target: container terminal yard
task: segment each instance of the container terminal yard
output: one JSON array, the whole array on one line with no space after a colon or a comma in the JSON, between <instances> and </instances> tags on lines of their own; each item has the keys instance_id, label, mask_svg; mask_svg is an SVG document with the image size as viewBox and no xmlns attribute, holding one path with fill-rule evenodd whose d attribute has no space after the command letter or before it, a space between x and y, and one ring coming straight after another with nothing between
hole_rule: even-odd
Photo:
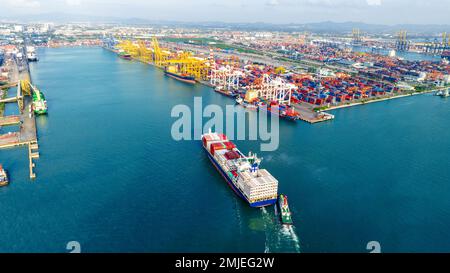
<instances>
[{"instance_id":1,"label":"container terminal yard","mask_svg":"<svg viewBox=\"0 0 450 273\"><path fill-rule=\"evenodd\" d=\"M291 43L258 42L258 47L250 47L253 53L228 52L214 47L214 43L207 46L192 45L188 42L165 41L163 49L155 36L152 40L117 40L113 38L105 39L105 47L114 51L144 62L153 64L164 69L177 67L185 76L191 76L201 83L209 84L218 91L225 88L228 95L239 95L259 101L271 101L277 104L284 103L296 110L299 119L312 123L330 120L335 117L324 111L390 99L433 92L437 94L448 89L450 82L450 65L445 57L440 62L422 61L411 61L395 57L395 50L388 56L370 53L353 52L347 48L341 48L328 42L313 41L305 46L304 41ZM271 53L272 57L258 55L253 52ZM255 95L250 94L255 91Z\"/></svg>"},{"instance_id":2,"label":"container terminal yard","mask_svg":"<svg viewBox=\"0 0 450 273\"><path fill-rule=\"evenodd\" d=\"M105 24L26 24L6 23L0 26L0 150L12 150L28 146L29 179L37 179L35 162L45 148L43 138L39 147L36 115L47 113L47 102L39 87L46 81L57 97L53 103L72 104L66 118L73 120L73 124L54 129L62 117L44 120L54 126L48 131L49 139L64 136L64 128L79 132L92 117L96 125L105 123L104 133L92 128L92 132L99 140L88 144L84 135L70 134L50 145L69 145L79 136L79 156L74 162L66 152L58 155L72 165L80 165L80 177L92 183L90 171L106 163L105 177L125 176L142 162L146 175L132 177L130 184L154 179L176 181L172 173L165 174L173 165L173 158L180 156L179 146L175 146L172 139L162 145L140 141L145 136L139 132L128 133L138 125L153 132L162 128L154 117L164 112L159 107L177 103L189 103L191 98L200 94L219 104L234 104L246 111L266 111L283 119L283 129L289 141L281 140L285 153L263 154L268 159L263 164L279 166L269 172L258 167L262 159L251 152L245 156L223 132L210 132L201 136L203 147L212 164L205 166L216 168L234 192L252 207L260 209L261 217L248 222L239 222L240 233L248 227L253 232L270 228L272 207L285 235L294 243L294 252L300 252L299 240L295 232L294 220L302 226L306 212L295 208L299 198L289 192L289 206L287 195L278 191L278 178L282 187L296 190L288 180L299 183L302 169L306 165L313 169L310 180L332 170L335 159L340 168L362 168L370 164L361 159L361 165L345 162L345 157L336 158L329 154L331 160L320 164L306 157L305 161L299 161L298 156L302 152L289 152L300 147L312 154L322 145L319 141L305 148L298 132L309 132L338 127L347 116L342 111L357 111L356 109L336 110L380 102L410 97L444 102L450 91L450 39L446 33L432 34L425 40L415 41L413 35L404 30L393 33L374 34L355 29L339 34L286 31L239 30L215 28L197 29L188 27L136 26ZM157 173L150 179L146 167L160 164L141 152L147 148L155 154L167 154L169 167L161 166L162 171L169 179ZM66 65L68 73L64 76L81 88L85 85L78 80L86 78L86 89L54 92L66 84L59 79L53 79L53 73ZM127 145L136 150L130 160L124 160L122 169L111 171L115 157L128 158ZM105 94L96 84L106 80L119 74L114 84L105 84ZM197 181L193 187L201 185L199 175L215 175L203 172L185 176ZM341 147L345 142L320 137L322 142ZM63 165L58 165L58 179L69 179ZM17 105L18 114L9 115L4 106ZM131 121L125 113L138 112L137 108L146 110ZM271 252L270 235L265 233L265 251ZM355 138L348 143L354 147L367 145ZM114 137L123 138L117 148L113 147ZM96 117L108 114L108 121L99 121ZM238 143L246 151L251 151L247 143ZM236 202L233 213L243 213ZM169 191L160 194L170 199L173 192ZM90 78L86 73L103 72ZM323 153L317 153L317 158L329 153L330 149ZM195 151L196 161L204 160ZM31 66L36 82L31 79L30 62ZM148 99L148 93L156 92L153 98ZM379 109L371 106L363 110ZM136 104L127 109L127 103ZM311 131L293 131L300 128ZM336 201L329 195L330 203ZM148 197L137 195L136 199ZM239 221L245 218L238 214ZM326 204L323 210L331 208ZM147 107L150 100L152 107ZM41 68L45 73L39 74Z\"/></svg>"}]
</instances>

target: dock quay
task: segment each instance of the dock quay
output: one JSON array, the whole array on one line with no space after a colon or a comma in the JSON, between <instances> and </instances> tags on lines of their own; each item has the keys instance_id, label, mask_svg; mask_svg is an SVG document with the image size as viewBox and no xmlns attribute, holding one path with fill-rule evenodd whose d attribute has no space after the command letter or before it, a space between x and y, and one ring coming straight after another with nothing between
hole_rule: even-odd
<instances>
[{"instance_id":1,"label":"dock quay","mask_svg":"<svg viewBox=\"0 0 450 273\"><path fill-rule=\"evenodd\" d=\"M10 97L1 101L0 103L17 103L20 114L12 116L6 116L0 117L0 126L19 126L18 132L9 132L0 136L0 149L9 149L28 145L28 155L29 161L30 179L35 179L36 177L34 160L39 158L36 122L34 113L32 110L32 90L28 61L26 59L19 63L15 60L10 60L10 68L11 74L9 77L11 82L17 82L17 93L15 97Z\"/></svg>"},{"instance_id":2,"label":"dock quay","mask_svg":"<svg viewBox=\"0 0 450 273\"><path fill-rule=\"evenodd\" d=\"M298 113L299 112L300 116L300 120L307 122L311 124L314 124L322 122L329 121L334 119L334 116L330 114L323 112L315 112L312 108L311 110L311 106L301 103L299 104L292 104L292 105Z\"/></svg>"}]
</instances>

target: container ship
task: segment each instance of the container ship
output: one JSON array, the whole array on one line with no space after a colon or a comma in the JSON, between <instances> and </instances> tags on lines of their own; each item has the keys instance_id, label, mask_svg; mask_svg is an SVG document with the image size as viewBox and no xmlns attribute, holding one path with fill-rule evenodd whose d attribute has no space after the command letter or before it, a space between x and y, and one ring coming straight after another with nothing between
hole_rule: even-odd
<instances>
[{"instance_id":1,"label":"container ship","mask_svg":"<svg viewBox=\"0 0 450 273\"><path fill-rule=\"evenodd\" d=\"M6 171L4 170L2 165L0 165L0 187L7 186L9 183L8 177Z\"/></svg>"},{"instance_id":2,"label":"container ship","mask_svg":"<svg viewBox=\"0 0 450 273\"><path fill-rule=\"evenodd\" d=\"M195 84L196 82L195 77L187 74L181 73L179 72L177 67L175 66L169 66L164 69L165 75L166 75L177 80L187 83L191 84Z\"/></svg>"},{"instance_id":3,"label":"container ship","mask_svg":"<svg viewBox=\"0 0 450 273\"><path fill-rule=\"evenodd\" d=\"M34 90L32 98L33 99L32 104L33 109L34 113L39 115L42 114L47 114L47 103L44 94L36 88L34 88Z\"/></svg>"},{"instance_id":4,"label":"container ship","mask_svg":"<svg viewBox=\"0 0 450 273\"><path fill-rule=\"evenodd\" d=\"M249 102L241 97L239 97L236 99L236 103L242 106L247 109L252 110L258 110L258 105L252 102Z\"/></svg>"},{"instance_id":5,"label":"container ship","mask_svg":"<svg viewBox=\"0 0 450 273\"><path fill-rule=\"evenodd\" d=\"M280 219L282 224L285 225L291 225L293 224L292 217L289 207L288 203L288 199L286 195L280 194L279 198L278 199L278 206L280 213Z\"/></svg>"},{"instance_id":6,"label":"container ship","mask_svg":"<svg viewBox=\"0 0 450 273\"><path fill-rule=\"evenodd\" d=\"M259 168L262 159L258 158L256 154L250 154L246 157L224 134L210 133L202 135L202 140L203 146L207 153L208 157L230 187L235 193L252 207L263 207L273 205L277 202L278 181L266 170Z\"/></svg>"},{"instance_id":7,"label":"container ship","mask_svg":"<svg viewBox=\"0 0 450 273\"><path fill-rule=\"evenodd\" d=\"M37 62L38 60L35 50L35 48L30 46L27 46L26 51L27 49L27 58L29 62Z\"/></svg>"},{"instance_id":8,"label":"container ship","mask_svg":"<svg viewBox=\"0 0 450 273\"><path fill-rule=\"evenodd\" d=\"M288 120L292 121L296 121L300 119L300 114L294 110L294 108L290 106L273 102L269 104L262 102L259 105L259 109L263 111L265 111L273 115L277 115L282 118Z\"/></svg>"}]
</instances>

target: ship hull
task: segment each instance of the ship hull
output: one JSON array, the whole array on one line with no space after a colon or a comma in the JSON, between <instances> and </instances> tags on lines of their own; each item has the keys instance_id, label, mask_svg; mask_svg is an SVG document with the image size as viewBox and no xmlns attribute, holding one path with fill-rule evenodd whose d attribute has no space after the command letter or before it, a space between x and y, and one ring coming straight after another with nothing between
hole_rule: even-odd
<instances>
[{"instance_id":1,"label":"ship hull","mask_svg":"<svg viewBox=\"0 0 450 273\"><path fill-rule=\"evenodd\" d=\"M34 110L35 114L40 115L46 115L47 114L47 110L35 110L35 112Z\"/></svg>"},{"instance_id":2,"label":"ship hull","mask_svg":"<svg viewBox=\"0 0 450 273\"><path fill-rule=\"evenodd\" d=\"M209 152L206 148L204 148L210 160L219 173L220 173L227 183L230 188L235 192L235 194L248 203L251 207L255 207L256 208L269 206L274 205L277 201L277 199L266 200L258 202L252 203L249 202L249 201L241 192L235 185L225 172L224 172L222 168L219 164Z\"/></svg>"},{"instance_id":3,"label":"ship hull","mask_svg":"<svg viewBox=\"0 0 450 273\"><path fill-rule=\"evenodd\" d=\"M286 115L288 114L282 113L278 110L272 110L271 108L267 109L267 107L259 107L260 110L268 113L272 115L279 116L279 117L284 119L288 121L292 121L294 122L300 119L298 116Z\"/></svg>"},{"instance_id":4,"label":"ship hull","mask_svg":"<svg viewBox=\"0 0 450 273\"><path fill-rule=\"evenodd\" d=\"M173 73L165 71L165 73L166 75L179 81L191 84L195 84L196 82L194 78L192 77L183 76Z\"/></svg>"},{"instance_id":5,"label":"ship hull","mask_svg":"<svg viewBox=\"0 0 450 273\"><path fill-rule=\"evenodd\" d=\"M236 94L230 91L216 90L215 88L215 92L216 92L223 95L230 97L235 97L236 95Z\"/></svg>"}]
</instances>

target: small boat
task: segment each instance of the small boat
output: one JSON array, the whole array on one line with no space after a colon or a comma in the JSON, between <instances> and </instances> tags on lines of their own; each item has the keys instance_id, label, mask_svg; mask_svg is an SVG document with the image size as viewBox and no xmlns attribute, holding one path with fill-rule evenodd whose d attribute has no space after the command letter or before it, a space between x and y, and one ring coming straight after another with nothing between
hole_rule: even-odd
<instances>
[{"instance_id":1,"label":"small boat","mask_svg":"<svg viewBox=\"0 0 450 273\"><path fill-rule=\"evenodd\" d=\"M236 95L232 90L228 90L220 86L214 89L215 91L216 92L224 95L230 97L235 97Z\"/></svg>"},{"instance_id":2,"label":"small boat","mask_svg":"<svg viewBox=\"0 0 450 273\"><path fill-rule=\"evenodd\" d=\"M3 168L1 164L0 166L0 187L7 186L9 183L8 177L6 172Z\"/></svg>"},{"instance_id":3,"label":"small boat","mask_svg":"<svg viewBox=\"0 0 450 273\"><path fill-rule=\"evenodd\" d=\"M282 194L280 194L278 199L278 203L277 203L280 213L280 219L282 224L285 225L293 225L292 217L288 204L288 199L286 195Z\"/></svg>"},{"instance_id":4,"label":"small boat","mask_svg":"<svg viewBox=\"0 0 450 273\"><path fill-rule=\"evenodd\" d=\"M450 95L450 90L448 89L446 90L442 90L440 91L435 94L436 96L440 96L446 98L444 97L449 97Z\"/></svg>"},{"instance_id":5,"label":"small boat","mask_svg":"<svg viewBox=\"0 0 450 273\"><path fill-rule=\"evenodd\" d=\"M251 110L257 111L258 110L258 106L254 104L250 103L245 103L244 106L246 109Z\"/></svg>"},{"instance_id":6,"label":"small boat","mask_svg":"<svg viewBox=\"0 0 450 273\"><path fill-rule=\"evenodd\" d=\"M254 104L255 103L250 103L246 101L241 97L239 97L236 99L236 103L241 105L245 108L251 110L256 110L254 111L258 110L258 105Z\"/></svg>"}]
</instances>

